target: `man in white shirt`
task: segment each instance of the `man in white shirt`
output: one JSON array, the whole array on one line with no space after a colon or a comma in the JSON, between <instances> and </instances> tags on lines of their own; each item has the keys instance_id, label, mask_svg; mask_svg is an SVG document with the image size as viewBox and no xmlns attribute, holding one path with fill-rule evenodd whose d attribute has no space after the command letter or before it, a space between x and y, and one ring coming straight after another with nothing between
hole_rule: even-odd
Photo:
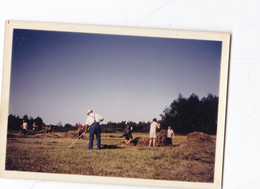
<instances>
[{"instance_id":1,"label":"man in white shirt","mask_svg":"<svg viewBox=\"0 0 260 189\"><path fill-rule=\"evenodd\" d=\"M101 131L99 123L104 120L100 115L96 114L93 113L93 110L88 110L87 113L88 116L86 120L85 127L90 127L89 142L89 144L88 149L91 150L93 149L93 145L94 133L96 136L97 144L97 148L99 151L100 147L101 135Z\"/></svg>"}]
</instances>

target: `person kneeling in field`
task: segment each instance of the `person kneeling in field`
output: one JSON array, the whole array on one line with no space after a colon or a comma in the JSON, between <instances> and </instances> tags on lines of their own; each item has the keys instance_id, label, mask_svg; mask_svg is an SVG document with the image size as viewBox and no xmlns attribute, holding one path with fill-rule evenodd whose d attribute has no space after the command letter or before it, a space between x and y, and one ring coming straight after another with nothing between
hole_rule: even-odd
<instances>
[{"instance_id":1,"label":"person kneeling in field","mask_svg":"<svg viewBox=\"0 0 260 189\"><path fill-rule=\"evenodd\" d=\"M156 131L157 127L159 130L160 126L159 123L158 123L156 118L154 118L152 123L150 125L150 132L149 136L150 140L149 141L149 147L151 147L153 143L153 147L155 147L157 135L156 137Z\"/></svg>"},{"instance_id":2,"label":"person kneeling in field","mask_svg":"<svg viewBox=\"0 0 260 189\"><path fill-rule=\"evenodd\" d=\"M130 126L128 121L126 121L125 124L126 126L124 131L124 135L122 135L126 138L125 139L126 144L130 144L133 140L132 132L133 128L134 127Z\"/></svg>"},{"instance_id":3,"label":"person kneeling in field","mask_svg":"<svg viewBox=\"0 0 260 189\"><path fill-rule=\"evenodd\" d=\"M97 143L97 147L98 151L100 149L101 135L101 129L99 123L105 119L100 116L101 115L95 114L94 115L93 110L88 110L87 113L88 116L86 121L85 128L86 128L90 127L89 142L89 144L88 149L91 150L93 149L93 145L94 133L96 136Z\"/></svg>"},{"instance_id":4,"label":"person kneeling in field","mask_svg":"<svg viewBox=\"0 0 260 189\"><path fill-rule=\"evenodd\" d=\"M173 139L175 135L174 134L173 129L172 131L171 126L168 126L167 135L167 140L166 138L167 142L166 140L167 144L168 145L172 146L172 137Z\"/></svg>"}]
</instances>

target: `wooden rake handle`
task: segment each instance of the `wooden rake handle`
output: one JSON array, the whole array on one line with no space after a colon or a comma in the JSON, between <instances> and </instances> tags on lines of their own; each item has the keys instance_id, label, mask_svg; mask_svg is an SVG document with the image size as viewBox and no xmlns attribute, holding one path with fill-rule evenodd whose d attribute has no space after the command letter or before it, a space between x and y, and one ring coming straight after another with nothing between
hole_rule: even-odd
<instances>
[{"instance_id":1,"label":"wooden rake handle","mask_svg":"<svg viewBox=\"0 0 260 189\"><path fill-rule=\"evenodd\" d=\"M71 148L73 144L77 142L77 140L86 132L84 132L74 140L68 147Z\"/></svg>"}]
</instances>

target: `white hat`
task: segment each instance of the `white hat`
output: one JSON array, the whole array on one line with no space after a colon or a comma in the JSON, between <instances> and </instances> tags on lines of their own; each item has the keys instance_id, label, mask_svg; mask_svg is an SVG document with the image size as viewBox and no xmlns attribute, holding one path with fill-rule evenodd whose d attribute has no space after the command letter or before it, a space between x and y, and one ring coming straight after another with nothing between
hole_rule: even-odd
<instances>
[{"instance_id":1,"label":"white hat","mask_svg":"<svg viewBox=\"0 0 260 189\"><path fill-rule=\"evenodd\" d=\"M93 110L88 110L87 113L88 114L91 112L93 112Z\"/></svg>"}]
</instances>

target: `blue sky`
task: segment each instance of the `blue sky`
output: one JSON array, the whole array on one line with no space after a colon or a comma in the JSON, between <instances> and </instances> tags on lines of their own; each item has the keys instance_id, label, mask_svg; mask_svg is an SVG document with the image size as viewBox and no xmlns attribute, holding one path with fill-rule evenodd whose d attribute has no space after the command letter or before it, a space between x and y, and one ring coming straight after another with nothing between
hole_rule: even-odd
<instances>
[{"instance_id":1,"label":"blue sky","mask_svg":"<svg viewBox=\"0 0 260 189\"><path fill-rule=\"evenodd\" d=\"M111 121L116 122L125 120L136 121L150 121L155 117L159 119L162 112L180 93L185 97L190 96L193 92L201 98L210 93L218 96L221 52L221 42L216 41L173 39L144 37L109 35L79 33L26 30L14 29L11 76L10 99L9 113L21 116L26 114L33 117L41 116L46 124L57 124L60 120L63 124L68 123L85 122L87 109L91 109L105 118L105 122Z\"/></svg>"}]
</instances>

